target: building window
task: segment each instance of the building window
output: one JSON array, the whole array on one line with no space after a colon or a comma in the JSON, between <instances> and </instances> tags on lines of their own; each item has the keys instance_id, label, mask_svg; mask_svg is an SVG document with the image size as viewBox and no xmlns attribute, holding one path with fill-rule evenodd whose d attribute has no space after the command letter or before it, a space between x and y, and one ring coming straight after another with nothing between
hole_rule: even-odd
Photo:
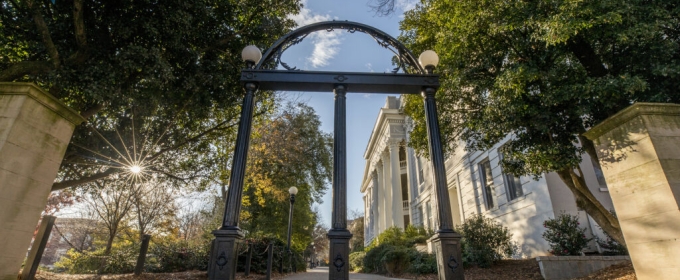
<instances>
[{"instance_id":1,"label":"building window","mask_svg":"<svg viewBox=\"0 0 680 280\"><path fill-rule=\"evenodd\" d=\"M521 181L519 176L515 176L511 174L506 174L504 175L505 179L505 182L507 187L507 191L509 200L513 200L519 197L523 196L523 191Z\"/></svg>"},{"instance_id":2,"label":"building window","mask_svg":"<svg viewBox=\"0 0 680 280\"><path fill-rule=\"evenodd\" d=\"M512 174L506 173L508 174L503 174L504 180L507 189L506 191L509 202L519 197L523 196L523 191L521 182L520 177ZM499 148L498 152L500 161L504 158L502 153Z\"/></svg>"},{"instance_id":3,"label":"building window","mask_svg":"<svg viewBox=\"0 0 680 280\"><path fill-rule=\"evenodd\" d=\"M600 186L600 187L605 188L607 187L606 181L599 163L598 163L596 159L591 158L591 162L593 166L595 175Z\"/></svg>"},{"instance_id":4,"label":"building window","mask_svg":"<svg viewBox=\"0 0 680 280\"><path fill-rule=\"evenodd\" d=\"M480 179L482 184L483 194L485 201L487 210L493 208L495 205L493 191L493 178L490 163L488 159L486 159L479 164Z\"/></svg>"},{"instance_id":5,"label":"building window","mask_svg":"<svg viewBox=\"0 0 680 280\"><path fill-rule=\"evenodd\" d=\"M416 209L418 209L418 213L419 225L425 227L425 219L424 215L423 208L424 207L420 206Z\"/></svg>"}]
</instances>

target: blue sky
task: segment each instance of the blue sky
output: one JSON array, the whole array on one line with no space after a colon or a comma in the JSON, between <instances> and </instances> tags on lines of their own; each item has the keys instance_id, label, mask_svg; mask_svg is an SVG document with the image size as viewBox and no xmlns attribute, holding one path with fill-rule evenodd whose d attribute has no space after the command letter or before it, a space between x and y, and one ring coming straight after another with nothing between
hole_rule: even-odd
<instances>
[{"instance_id":1,"label":"blue sky","mask_svg":"<svg viewBox=\"0 0 680 280\"><path fill-rule=\"evenodd\" d=\"M361 33L348 33L342 29L331 32L321 31L307 37L303 42L288 49L282 56L282 61L303 70L326 71L389 72L395 67L391 65L392 52L381 47L368 35ZM363 213L363 201L360 189L365 163L363 155L380 108L384 105L387 94L363 94L350 92L347 96L347 130L348 210L357 210ZM331 20L349 20L369 25L379 29L396 38L399 34L399 23L405 10L411 9L417 1L413 0L397 0L395 15L387 17L376 16L369 6L369 0L332 1L328 0L305 0L303 10L293 18L301 27L315 22ZM316 110L322 122L322 131L333 133L334 96L329 88L329 93L307 93L293 92L281 93L286 98L305 101ZM331 226L332 192L330 186L319 207L324 225Z\"/></svg>"}]
</instances>

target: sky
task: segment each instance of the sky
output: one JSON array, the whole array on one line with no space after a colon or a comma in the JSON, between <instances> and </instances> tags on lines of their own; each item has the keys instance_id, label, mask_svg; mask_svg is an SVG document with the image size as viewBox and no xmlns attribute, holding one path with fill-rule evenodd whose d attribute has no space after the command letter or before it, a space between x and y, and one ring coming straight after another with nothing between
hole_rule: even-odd
<instances>
[{"instance_id":1,"label":"sky","mask_svg":"<svg viewBox=\"0 0 680 280\"><path fill-rule=\"evenodd\" d=\"M360 32L349 33L344 30L337 30L332 32L322 31L316 32L304 39L301 43L290 48L282 55L282 61L301 70L321 71L390 72L394 67L391 63L392 53L375 42L372 37ZM354 93L350 91L347 95L347 209L358 211L363 215L363 200L360 190L365 165L364 152L380 109L385 104L386 94L374 94ZM372 26L396 38L399 34L399 23L405 11L413 8L418 0L397 0L395 14L385 17L377 16L371 9L369 0L348 0L342 1L320 0L305 0L300 14L291 17L297 22L299 27L317 22L332 20L352 21ZM333 133L334 97L330 88L328 93L313 93L285 92L280 95L286 98L305 101L314 108L322 123L322 131ZM330 185L318 208L321 215L321 222L327 226L331 226L332 191Z\"/></svg>"}]
</instances>

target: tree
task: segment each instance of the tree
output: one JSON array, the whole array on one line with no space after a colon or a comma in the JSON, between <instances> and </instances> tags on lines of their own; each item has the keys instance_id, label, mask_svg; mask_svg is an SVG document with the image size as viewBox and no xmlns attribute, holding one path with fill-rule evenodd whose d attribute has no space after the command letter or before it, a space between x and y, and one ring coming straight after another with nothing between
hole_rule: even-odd
<instances>
[{"instance_id":1,"label":"tree","mask_svg":"<svg viewBox=\"0 0 680 280\"><path fill-rule=\"evenodd\" d=\"M243 47L251 43L264 48L295 25L287 15L299 12L301 5L298 0L270 1L239 0L235 1L83 1L79 0L67 1L5 0L0 3L0 81L17 81L34 82L79 112L90 122L76 128L73 138L76 144L69 146L54 190L86 184L124 171L131 160L154 161L158 170L147 170L171 178L175 171L196 170L197 166L205 168L206 162L181 155L208 151L204 138L237 122L239 107L243 91L239 83L240 53ZM135 143L148 148L142 153L133 152L133 139L151 141ZM200 172L174 178L180 181L189 181L201 176ZM115 134L128 129L130 138L122 137ZM180 151L179 155L172 152L188 147L192 149ZM137 128L128 128L135 123ZM122 148L123 144L131 149Z\"/></svg>"},{"instance_id":2,"label":"tree","mask_svg":"<svg viewBox=\"0 0 680 280\"><path fill-rule=\"evenodd\" d=\"M177 209L175 202L175 197L173 194L173 189L162 183L155 180L151 180L142 184L139 189L132 198L133 208L131 214L135 217L140 243L144 235L164 227L168 228L175 216Z\"/></svg>"},{"instance_id":3,"label":"tree","mask_svg":"<svg viewBox=\"0 0 680 280\"><path fill-rule=\"evenodd\" d=\"M350 251L353 252L363 251L364 247L364 226L365 228L364 221L365 217L363 213L361 213L357 210L352 210L350 213L350 217L349 228L351 235L352 233L352 238L350 244Z\"/></svg>"},{"instance_id":4,"label":"tree","mask_svg":"<svg viewBox=\"0 0 680 280\"><path fill-rule=\"evenodd\" d=\"M321 122L313 109L305 104L297 103L286 105L253 129L243 196L243 205L240 223L241 228L250 233L257 234L272 234L284 241L287 236L289 201L288 189L293 186L298 187L295 203L292 223L293 227L292 246L301 252L312 241L311 237L318 218L317 214L312 209L313 203L319 203L331 179L332 165L332 137L320 130Z\"/></svg>"},{"instance_id":5,"label":"tree","mask_svg":"<svg viewBox=\"0 0 680 280\"><path fill-rule=\"evenodd\" d=\"M680 102L680 5L674 2L633 0L617 1L474 1L470 0L454 1L427 0L407 13L401 24L402 34L400 38L415 52L433 48L440 56L441 62L437 69L441 76L442 86L437 95L444 140L452 145L463 139L470 150L487 150L510 134L510 140L500 151L503 157L502 164L505 171L518 175L537 175L548 172L556 172L574 195L578 206L583 209L609 234L621 244L625 243L618 221L592 194L586 184L579 166L583 152L596 159L593 143L582 135L586 130L634 102ZM407 112L415 121L411 145L422 152L426 151L426 137L421 100L415 96L407 99Z\"/></svg>"}]
</instances>

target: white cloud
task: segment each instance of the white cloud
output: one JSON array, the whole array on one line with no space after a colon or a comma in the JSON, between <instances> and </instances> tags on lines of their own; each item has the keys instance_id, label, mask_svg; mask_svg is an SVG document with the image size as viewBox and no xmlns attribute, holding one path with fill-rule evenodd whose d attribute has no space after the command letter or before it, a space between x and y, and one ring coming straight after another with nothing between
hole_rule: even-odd
<instances>
[{"instance_id":1,"label":"white cloud","mask_svg":"<svg viewBox=\"0 0 680 280\"><path fill-rule=\"evenodd\" d=\"M374 70L372 66L372 63L367 63L365 64L366 68L370 71L368 72L374 72Z\"/></svg>"},{"instance_id":2,"label":"white cloud","mask_svg":"<svg viewBox=\"0 0 680 280\"><path fill-rule=\"evenodd\" d=\"M394 0L396 1L395 5L396 7L404 12L414 9L415 7L418 2L417 0Z\"/></svg>"},{"instance_id":3,"label":"white cloud","mask_svg":"<svg viewBox=\"0 0 680 280\"><path fill-rule=\"evenodd\" d=\"M336 32L317 31L309 35L307 38L311 40L314 46L312 53L307 59L313 68L316 68L326 66L329 62L337 53L339 49L338 47L341 42L341 35ZM332 17L328 14L323 15L314 13L309 8L302 8L298 14L289 17L296 22L299 27L318 22L332 20ZM306 6L307 1L302 1L303 6Z\"/></svg>"}]
</instances>

